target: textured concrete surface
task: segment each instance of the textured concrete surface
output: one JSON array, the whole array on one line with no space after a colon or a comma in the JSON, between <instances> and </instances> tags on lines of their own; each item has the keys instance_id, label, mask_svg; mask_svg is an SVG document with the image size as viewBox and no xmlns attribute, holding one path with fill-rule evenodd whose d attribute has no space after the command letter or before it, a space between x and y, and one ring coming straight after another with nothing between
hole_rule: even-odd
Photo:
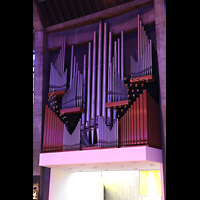
<instances>
[{"instance_id":1,"label":"textured concrete surface","mask_svg":"<svg viewBox=\"0 0 200 200\"><path fill-rule=\"evenodd\" d=\"M108 31L112 31L113 35L118 34L124 29L124 33L136 31L138 26L137 21L137 17L138 13L140 14L140 18L141 18L144 25L153 24L155 19L154 14L154 9L153 5L149 5L149 6L121 15L118 16L113 18L103 20L108 23ZM94 22L91 24L86 24L85 26L77 27L67 30L65 30L57 32L49 33L48 36L48 48L50 49L54 49L61 48L64 38L66 38L66 45L68 45L86 43L93 40L93 32L96 31L98 32L98 26L99 22L97 21L98 22Z\"/></svg>"},{"instance_id":2,"label":"textured concrete surface","mask_svg":"<svg viewBox=\"0 0 200 200\"><path fill-rule=\"evenodd\" d=\"M35 57L34 78L34 109L33 128L33 175L40 175L39 158L39 154L41 150L41 145L42 125L42 99L43 79L43 32L42 30L40 31L36 31L35 34Z\"/></svg>"},{"instance_id":3,"label":"textured concrete surface","mask_svg":"<svg viewBox=\"0 0 200 200\"><path fill-rule=\"evenodd\" d=\"M156 29L157 52L158 58L159 79L160 89L160 101L161 121L161 135L163 155L163 165L164 181L165 185L164 189L166 195L166 30L165 17L164 0L154 0L155 21Z\"/></svg>"},{"instance_id":4,"label":"textured concrete surface","mask_svg":"<svg viewBox=\"0 0 200 200\"><path fill-rule=\"evenodd\" d=\"M116 171L110 172L102 172L103 182L105 187L104 190L104 200L161 200L161 196L159 195L140 195L139 170L135 170L137 171L128 171L114 172Z\"/></svg>"}]
</instances>

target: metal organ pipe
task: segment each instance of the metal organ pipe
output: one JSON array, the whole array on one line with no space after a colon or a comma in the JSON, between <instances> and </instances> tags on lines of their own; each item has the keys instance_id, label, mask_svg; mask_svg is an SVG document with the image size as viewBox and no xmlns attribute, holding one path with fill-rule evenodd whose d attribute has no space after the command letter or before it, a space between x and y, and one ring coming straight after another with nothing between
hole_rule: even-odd
<instances>
[{"instance_id":1,"label":"metal organ pipe","mask_svg":"<svg viewBox=\"0 0 200 200\"><path fill-rule=\"evenodd\" d=\"M87 86L87 105L86 109L87 107L86 114L86 126L88 129L87 134L87 138L89 141L89 134L90 118L90 96L91 92L90 94L91 84L91 42L89 42L88 49L88 71Z\"/></svg>"},{"instance_id":2,"label":"metal organ pipe","mask_svg":"<svg viewBox=\"0 0 200 200\"><path fill-rule=\"evenodd\" d=\"M120 85L121 87L120 80L121 75L120 70L120 40L118 37L118 41L117 45L118 43L117 47L118 45L117 58L117 64L118 68L117 79L117 87L119 90L120 92L121 90L121 89ZM118 94L118 101L120 101L120 94Z\"/></svg>"},{"instance_id":3,"label":"metal organ pipe","mask_svg":"<svg viewBox=\"0 0 200 200\"><path fill-rule=\"evenodd\" d=\"M71 64L70 77L70 90L72 86L72 80L73 66L73 57L74 49L74 45L72 45L71 48Z\"/></svg>"},{"instance_id":4,"label":"metal organ pipe","mask_svg":"<svg viewBox=\"0 0 200 200\"><path fill-rule=\"evenodd\" d=\"M94 120L90 123L93 123L90 125L94 125L95 123L95 99L96 101L95 97L97 96L95 96L96 90L95 92L96 86L95 82L96 84L96 31L94 31L93 49L93 58L92 73L92 95L91 110L91 119Z\"/></svg>"},{"instance_id":5,"label":"metal organ pipe","mask_svg":"<svg viewBox=\"0 0 200 200\"><path fill-rule=\"evenodd\" d=\"M106 117L106 110L105 106L106 100L107 80L107 25L108 24L104 23L104 36L103 51L103 77L102 92L102 117Z\"/></svg>"},{"instance_id":6,"label":"metal organ pipe","mask_svg":"<svg viewBox=\"0 0 200 200\"><path fill-rule=\"evenodd\" d=\"M114 83L115 81L114 86L116 89L117 87L117 85L115 83L117 83L117 76L118 78L117 73L118 73L117 70L117 41L115 41L114 44ZM115 97L115 101L117 101L117 99L116 90L114 91L115 95L114 94Z\"/></svg>"},{"instance_id":7,"label":"metal organ pipe","mask_svg":"<svg viewBox=\"0 0 200 200\"><path fill-rule=\"evenodd\" d=\"M99 33L98 48L98 64L97 79L97 99L96 112L96 116L98 117L100 116L101 100L101 77L102 61L102 22L100 19L99 26Z\"/></svg>"},{"instance_id":8,"label":"metal organ pipe","mask_svg":"<svg viewBox=\"0 0 200 200\"><path fill-rule=\"evenodd\" d=\"M86 95L86 55L84 55L84 62L83 77L83 91L81 87L81 89L83 94L82 96L83 96L82 100L83 102L82 106L84 109L85 111L86 105L86 97L85 99ZM82 121L81 129L84 130L85 128L85 112L82 113L82 118L81 123Z\"/></svg>"},{"instance_id":9,"label":"metal organ pipe","mask_svg":"<svg viewBox=\"0 0 200 200\"><path fill-rule=\"evenodd\" d=\"M109 43L108 58L108 66L109 64L108 69L109 69L108 72L109 72L108 75L108 92L111 92L112 84L111 77L112 79L112 59L111 61L112 57L112 32L109 32ZM111 121L111 110L110 108L106 109L108 110L107 115L107 124L110 124L111 123L110 119ZM112 96L110 93L108 96L108 102L111 102L112 100Z\"/></svg>"},{"instance_id":10,"label":"metal organ pipe","mask_svg":"<svg viewBox=\"0 0 200 200\"><path fill-rule=\"evenodd\" d=\"M118 71L117 75L118 73L118 77L121 77L120 66L120 38L118 38L117 47L117 61Z\"/></svg>"},{"instance_id":11,"label":"metal organ pipe","mask_svg":"<svg viewBox=\"0 0 200 200\"><path fill-rule=\"evenodd\" d=\"M114 83L115 79L115 59L113 56L113 64L112 77L113 77L112 80L113 78L112 83L112 87L113 97L113 101L115 101L115 95L116 97L115 92L116 92L115 89L116 87ZM113 109L113 120L117 119L116 118L116 111L117 110ZM114 125L114 122L113 123Z\"/></svg>"},{"instance_id":12,"label":"metal organ pipe","mask_svg":"<svg viewBox=\"0 0 200 200\"><path fill-rule=\"evenodd\" d=\"M150 65L151 69L150 73L152 74L152 48L151 39L150 42Z\"/></svg>"},{"instance_id":13,"label":"metal organ pipe","mask_svg":"<svg viewBox=\"0 0 200 200\"><path fill-rule=\"evenodd\" d=\"M140 57L140 24L139 13L138 15L138 61Z\"/></svg>"},{"instance_id":14,"label":"metal organ pipe","mask_svg":"<svg viewBox=\"0 0 200 200\"><path fill-rule=\"evenodd\" d=\"M121 80L124 80L124 30L121 30Z\"/></svg>"}]
</instances>

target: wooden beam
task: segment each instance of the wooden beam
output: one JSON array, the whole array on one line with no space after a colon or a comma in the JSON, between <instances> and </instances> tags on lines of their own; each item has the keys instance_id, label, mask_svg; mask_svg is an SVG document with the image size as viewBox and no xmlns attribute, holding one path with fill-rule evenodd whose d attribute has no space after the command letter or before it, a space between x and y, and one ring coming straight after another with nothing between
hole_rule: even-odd
<instances>
[{"instance_id":1,"label":"wooden beam","mask_svg":"<svg viewBox=\"0 0 200 200\"><path fill-rule=\"evenodd\" d=\"M80 107L72 107L74 108L70 108L62 109L61 108L60 113L64 113L66 116L66 114L70 114L83 113L84 112L84 108Z\"/></svg>"},{"instance_id":2,"label":"wooden beam","mask_svg":"<svg viewBox=\"0 0 200 200\"><path fill-rule=\"evenodd\" d=\"M155 80L152 75L147 75L138 77L132 78L130 78L130 83L140 83L151 82L155 82Z\"/></svg>"},{"instance_id":3,"label":"wooden beam","mask_svg":"<svg viewBox=\"0 0 200 200\"><path fill-rule=\"evenodd\" d=\"M65 30L81 26L86 25L97 22L102 19L106 19L120 15L121 15L146 6L152 4L153 4L153 0L136 0L131 2L130 2L113 7L108 9L104 10L91 14L68 21L51 26L50 26L46 28L47 32L53 32L63 30Z\"/></svg>"},{"instance_id":4,"label":"wooden beam","mask_svg":"<svg viewBox=\"0 0 200 200\"><path fill-rule=\"evenodd\" d=\"M56 94L56 97L61 97L65 94L65 90L60 90L62 91L49 92L48 95L49 96L53 94L53 92L55 96Z\"/></svg>"},{"instance_id":5,"label":"wooden beam","mask_svg":"<svg viewBox=\"0 0 200 200\"><path fill-rule=\"evenodd\" d=\"M120 101L110 102L105 103L105 107L108 108L114 108L122 106L128 106L129 104L128 100L124 100Z\"/></svg>"}]
</instances>

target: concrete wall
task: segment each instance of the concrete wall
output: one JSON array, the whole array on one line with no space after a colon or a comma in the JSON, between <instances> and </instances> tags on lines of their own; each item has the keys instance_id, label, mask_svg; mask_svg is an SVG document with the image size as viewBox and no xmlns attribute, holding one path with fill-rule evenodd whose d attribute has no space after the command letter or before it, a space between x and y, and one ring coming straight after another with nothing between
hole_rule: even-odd
<instances>
[{"instance_id":1,"label":"concrete wall","mask_svg":"<svg viewBox=\"0 0 200 200\"><path fill-rule=\"evenodd\" d=\"M51 168L51 175L49 191L49 200L74 200L78 199L85 200L161 200L161 195L140 195L140 170L130 171L115 171L93 172L77 172L73 173L61 169L55 168Z\"/></svg>"},{"instance_id":2,"label":"concrete wall","mask_svg":"<svg viewBox=\"0 0 200 200\"><path fill-rule=\"evenodd\" d=\"M102 176L104 183L105 190L104 193L104 200L161 200L161 196L159 195L140 195L140 172L141 171L138 170L134 171L116 171L106 172L102 172Z\"/></svg>"},{"instance_id":3,"label":"concrete wall","mask_svg":"<svg viewBox=\"0 0 200 200\"><path fill-rule=\"evenodd\" d=\"M72 173L64 170L53 168L51 168L51 176L49 194L49 200L74 200L78 199L85 200L103 200L103 194L104 196L103 189L103 183L101 175L101 172L82 172Z\"/></svg>"}]
</instances>

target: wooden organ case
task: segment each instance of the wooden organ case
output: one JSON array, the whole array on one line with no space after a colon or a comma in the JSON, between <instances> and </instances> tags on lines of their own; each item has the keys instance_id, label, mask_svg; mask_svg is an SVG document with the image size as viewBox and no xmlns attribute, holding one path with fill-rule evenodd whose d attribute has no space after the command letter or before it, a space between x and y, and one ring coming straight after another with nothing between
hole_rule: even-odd
<instances>
[{"instance_id":1,"label":"wooden organ case","mask_svg":"<svg viewBox=\"0 0 200 200\"><path fill-rule=\"evenodd\" d=\"M99 31L93 31L93 41L88 43L88 54L83 56L83 63L78 63L75 55L74 57L74 45L71 46L71 56L70 67L67 68L65 64L65 48L66 42L65 40L55 63L50 65L49 95L48 104L45 108L45 113L43 139L43 152L64 151L99 148L122 147L127 146L146 145L157 148L161 148L160 131L160 114L158 102L158 84L154 75L154 71L152 59L152 42L148 37L138 14L138 38L137 59L130 55L130 75L125 77L124 52L124 31L121 29L121 36L114 41L112 32L108 32L108 23L99 22ZM81 74L80 65L83 69ZM69 71L69 76L66 75Z\"/></svg>"}]
</instances>

